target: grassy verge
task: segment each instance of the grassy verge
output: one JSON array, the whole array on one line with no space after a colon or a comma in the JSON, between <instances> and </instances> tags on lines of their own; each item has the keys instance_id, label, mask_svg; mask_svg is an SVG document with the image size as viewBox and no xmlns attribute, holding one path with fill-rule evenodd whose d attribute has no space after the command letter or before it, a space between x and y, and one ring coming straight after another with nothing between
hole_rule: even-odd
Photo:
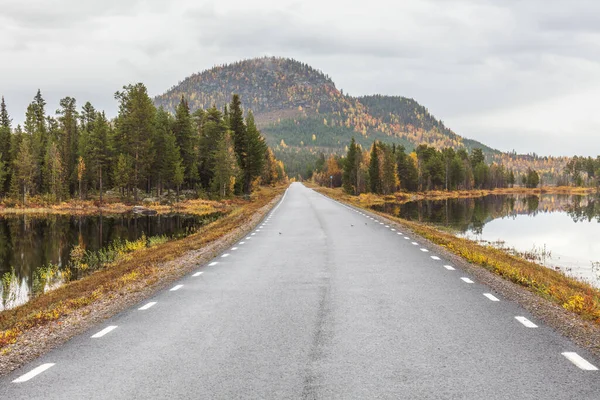
<instances>
[{"instance_id":1,"label":"grassy verge","mask_svg":"<svg viewBox=\"0 0 600 400\"><path fill-rule=\"evenodd\" d=\"M160 275L160 268L162 264L179 257L190 251L204 247L216 241L245 223L258 211L283 192L286 187L268 188L263 187L254 193L249 201L237 199L228 202L230 212L223 217L201 228L194 234L182 239L161 243L149 248L142 248L129 254L103 269L86 277L34 298L25 305L0 313L0 349L14 343L23 332L70 315L80 309L102 299L117 295L122 291L141 283L148 286L157 283Z\"/></svg>"},{"instance_id":2,"label":"grassy verge","mask_svg":"<svg viewBox=\"0 0 600 400\"><path fill-rule=\"evenodd\" d=\"M320 192L335 199L357 207L367 208L369 212L380 215L404 225L416 233L458 255L475 265L482 267L504 278L522 286L544 298L578 315L584 319L600 324L600 290L588 284L532 262L523 259L490 246L483 246L470 240L459 238L450 233L442 231L430 225L404 220L390 215L368 209L368 205L377 204L378 199L383 202L383 196L370 195L369 199L358 196L349 196L339 189L318 188Z\"/></svg>"}]
</instances>

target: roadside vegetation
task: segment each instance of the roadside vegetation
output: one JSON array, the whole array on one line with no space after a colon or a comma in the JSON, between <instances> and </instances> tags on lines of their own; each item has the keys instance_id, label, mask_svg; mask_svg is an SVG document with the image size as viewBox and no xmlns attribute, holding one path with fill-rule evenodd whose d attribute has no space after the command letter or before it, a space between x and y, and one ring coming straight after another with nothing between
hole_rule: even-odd
<instances>
[{"instance_id":1,"label":"roadside vegetation","mask_svg":"<svg viewBox=\"0 0 600 400\"><path fill-rule=\"evenodd\" d=\"M570 277L551 269L508 253L491 245L485 246L470 240L457 237L451 233L445 232L430 225L401 219L385 213L373 211L369 206L386 202L385 196L369 195L353 196L346 193L341 189L317 188L318 191L328 196L351 205L367 209L370 213L377 214L401 224L414 232L439 245L451 252L462 257L471 263L484 268L502 277L522 286L544 298L580 316L584 319L600 324L600 290L589 284Z\"/></svg>"},{"instance_id":2,"label":"roadside vegetation","mask_svg":"<svg viewBox=\"0 0 600 400\"><path fill-rule=\"evenodd\" d=\"M182 256L188 252L208 246L234 231L245 223L282 193L285 187L280 185L276 187L258 187L248 200L237 198L231 200L230 210L226 215L199 229L196 233L178 240L166 241L161 238L147 238L134 242L122 243L110 253L116 257L109 257L105 260L98 260L98 255L87 254L80 249L73 262L84 268L86 263L98 261L98 270L85 277L38 296L22 306L0 312L0 349L16 342L20 335L30 329L60 320L97 301L118 296L122 293L156 285L162 280L168 280L176 277L176 272L160 269L164 263Z\"/></svg>"}]
</instances>

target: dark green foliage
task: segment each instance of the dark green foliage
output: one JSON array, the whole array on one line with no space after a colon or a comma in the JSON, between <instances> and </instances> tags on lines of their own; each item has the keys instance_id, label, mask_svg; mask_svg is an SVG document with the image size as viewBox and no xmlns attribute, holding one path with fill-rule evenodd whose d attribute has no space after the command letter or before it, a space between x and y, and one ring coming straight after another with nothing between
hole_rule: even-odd
<instances>
[{"instance_id":1,"label":"dark green foliage","mask_svg":"<svg viewBox=\"0 0 600 400\"><path fill-rule=\"evenodd\" d=\"M372 193L380 194L382 191L382 187L380 166L379 155L378 142L374 142L371 148L369 168L369 186Z\"/></svg>"},{"instance_id":2,"label":"dark green foliage","mask_svg":"<svg viewBox=\"0 0 600 400\"><path fill-rule=\"evenodd\" d=\"M199 178L198 171L197 136L194 131L189 106L183 95L179 104L176 109L173 130L176 138L177 144L180 150L182 161L185 171L184 175L189 187L193 187Z\"/></svg>"},{"instance_id":3,"label":"dark green foliage","mask_svg":"<svg viewBox=\"0 0 600 400\"><path fill-rule=\"evenodd\" d=\"M267 146L263 138L255 125L253 114L250 111L246 119L247 133L247 160L246 165L240 165L243 176L244 193L248 194L251 192L253 183L255 179L261 176L265 162L265 155L267 150Z\"/></svg>"},{"instance_id":4,"label":"dark green foliage","mask_svg":"<svg viewBox=\"0 0 600 400\"><path fill-rule=\"evenodd\" d=\"M536 171L528 167L527 174L522 176L522 183L528 188L535 188L539 185L540 181L540 177Z\"/></svg>"},{"instance_id":5,"label":"dark green foliage","mask_svg":"<svg viewBox=\"0 0 600 400\"><path fill-rule=\"evenodd\" d=\"M356 144L354 137L353 137L350 144L343 166L342 184L344 189L347 193L357 195L358 193L358 176L360 165L360 155L361 155L359 147Z\"/></svg>"},{"instance_id":6,"label":"dark green foliage","mask_svg":"<svg viewBox=\"0 0 600 400\"><path fill-rule=\"evenodd\" d=\"M411 158L405 153L405 148L401 146L396 149L396 156L397 170L400 182L400 187L405 190L410 191L418 191L418 171L415 164Z\"/></svg>"}]
</instances>

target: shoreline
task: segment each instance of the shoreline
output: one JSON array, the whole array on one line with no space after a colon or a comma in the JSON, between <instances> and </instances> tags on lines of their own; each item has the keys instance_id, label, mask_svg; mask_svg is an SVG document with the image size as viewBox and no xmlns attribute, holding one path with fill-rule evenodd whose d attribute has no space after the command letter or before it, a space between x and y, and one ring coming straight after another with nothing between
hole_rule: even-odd
<instances>
[{"instance_id":1,"label":"shoreline","mask_svg":"<svg viewBox=\"0 0 600 400\"><path fill-rule=\"evenodd\" d=\"M67 284L37 297L20 307L0 312L0 375L7 374L25 363L42 355L73 337L84 332L92 326L136 304L205 264L256 226L264 216L277 204L287 186L279 186L275 188L261 188L251 201L234 208L231 212L192 235L139 251L113 265L98 271L84 278Z\"/></svg>"}]
</instances>

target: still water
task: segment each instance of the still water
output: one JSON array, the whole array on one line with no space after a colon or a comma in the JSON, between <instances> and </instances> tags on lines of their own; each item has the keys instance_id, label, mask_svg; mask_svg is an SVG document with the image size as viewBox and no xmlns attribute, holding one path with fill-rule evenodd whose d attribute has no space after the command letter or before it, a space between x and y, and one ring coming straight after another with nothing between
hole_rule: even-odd
<instances>
[{"instance_id":1,"label":"still water","mask_svg":"<svg viewBox=\"0 0 600 400\"><path fill-rule=\"evenodd\" d=\"M44 279L44 287L35 292L50 290L64 283L65 271L68 267L73 247L79 246L89 252L95 252L117 242L139 240L144 234L147 238L161 236L168 238L182 237L194 232L204 224L218 218L218 214L202 216L175 214L150 216L131 214L104 216L68 216L60 215L38 216L0 216L0 300L0 310L17 306L26 302L31 297L36 281L40 281L40 271L52 264L57 272L52 279ZM70 280L76 278L82 273L69 271Z\"/></svg>"},{"instance_id":2,"label":"still water","mask_svg":"<svg viewBox=\"0 0 600 400\"><path fill-rule=\"evenodd\" d=\"M493 195L469 199L452 199L436 201L418 201L401 204L391 203L373 208L405 219L430 223L447 228L460 236L498 247L513 250L526 256L547 267L559 270L600 287L600 196L550 195L537 196L511 195Z\"/></svg>"}]
</instances>

